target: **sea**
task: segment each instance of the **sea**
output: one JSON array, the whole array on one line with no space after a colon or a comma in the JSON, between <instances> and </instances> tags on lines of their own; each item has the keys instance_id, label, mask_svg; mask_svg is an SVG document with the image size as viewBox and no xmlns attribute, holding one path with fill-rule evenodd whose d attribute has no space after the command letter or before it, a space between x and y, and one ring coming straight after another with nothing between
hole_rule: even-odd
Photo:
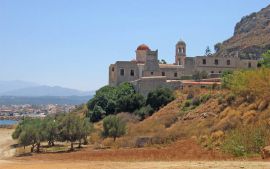
<instances>
[{"instance_id":1,"label":"sea","mask_svg":"<svg viewBox=\"0 0 270 169\"><path fill-rule=\"evenodd\" d=\"M13 125L17 123L19 122L15 120L14 120L0 120L0 125Z\"/></svg>"}]
</instances>

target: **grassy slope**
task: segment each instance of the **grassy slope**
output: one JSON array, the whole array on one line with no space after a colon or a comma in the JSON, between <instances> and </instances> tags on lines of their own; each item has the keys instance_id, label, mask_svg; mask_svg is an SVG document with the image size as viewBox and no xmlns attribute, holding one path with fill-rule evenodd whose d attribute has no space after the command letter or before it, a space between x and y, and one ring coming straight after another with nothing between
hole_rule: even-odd
<instances>
[{"instance_id":1,"label":"grassy slope","mask_svg":"<svg viewBox=\"0 0 270 169\"><path fill-rule=\"evenodd\" d=\"M184 139L194 138L204 146L210 148L217 147L220 145L225 134L232 129L240 127L244 125L250 125L264 122L270 120L269 107L262 110L258 110L259 105L262 104L260 100L249 103L245 102L242 98L237 98L232 104L228 104L226 100L229 95L229 91L210 91L206 89L195 91L196 95L199 96L206 93L210 93L211 97L206 103L203 103L191 110L181 110L186 100L187 92L181 93L177 91L177 99L162 108L152 116L140 122L128 124L128 131L126 135L118 139L114 142L110 139L106 139L102 142L104 145L120 147L138 147L142 141L144 146L150 146L157 145L155 146L165 145L174 141ZM99 124L100 128L101 124Z\"/></svg>"}]
</instances>

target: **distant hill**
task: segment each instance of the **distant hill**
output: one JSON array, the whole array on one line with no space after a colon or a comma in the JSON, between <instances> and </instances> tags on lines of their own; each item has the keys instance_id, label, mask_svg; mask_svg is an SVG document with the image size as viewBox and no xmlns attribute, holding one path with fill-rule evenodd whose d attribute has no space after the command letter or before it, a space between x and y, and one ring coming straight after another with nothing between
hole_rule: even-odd
<instances>
[{"instance_id":1,"label":"distant hill","mask_svg":"<svg viewBox=\"0 0 270 169\"><path fill-rule=\"evenodd\" d=\"M85 92L73 89L65 88L57 86L52 87L50 86L33 86L35 87L30 87L26 88L18 89L2 93L3 96L29 96L33 97L44 96L87 96L92 94L89 92Z\"/></svg>"},{"instance_id":2,"label":"distant hill","mask_svg":"<svg viewBox=\"0 0 270 169\"><path fill-rule=\"evenodd\" d=\"M13 81L0 81L0 95L5 92L6 92L19 89L31 87L38 86L38 84L30 82L21 81L17 80Z\"/></svg>"},{"instance_id":3,"label":"distant hill","mask_svg":"<svg viewBox=\"0 0 270 169\"><path fill-rule=\"evenodd\" d=\"M221 56L238 56L244 59L247 58L260 58L262 53L270 49L270 5L257 12L255 12L249 15L242 18L236 25L234 31L234 35L230 38L222 43L218 44L217 46L219 49L216 55Z\"/></svg>"}]
</instances>

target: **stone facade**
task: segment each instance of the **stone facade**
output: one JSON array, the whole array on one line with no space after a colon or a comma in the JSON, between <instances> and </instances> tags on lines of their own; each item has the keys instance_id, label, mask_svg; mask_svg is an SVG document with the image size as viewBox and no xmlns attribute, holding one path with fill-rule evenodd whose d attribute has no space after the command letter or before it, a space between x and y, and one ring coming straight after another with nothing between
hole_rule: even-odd
<instances>
[{"instance_id":1,"label":"stone facade","mask_svg":"<svg viewBox=\"0 0 270 169\"><path fill-rule=\"evenodd\" d=\"M215 55L207 56L186 57L186 46L185 42L181 40L176 44L175 49L175 63L171 64L160 64L158 58L158 50L152 51L150 49L147 45L143 44L139 46L136 51L136 60L128 61L118 61L114 64L111 64L109 68L109 85L116 86L124 82L131 82L134 86L137 91L145 95L150 91L155 89L159 87L168 87L173 89L177 88L181 88L182 82L183 77L191 76L197 71L204 71L208 73L209 77L213 75L218 76L224 71L227 70L244 69L257 68L258 60L244 60L237 57L216 57Z\"/></svg>"}]
</instances>

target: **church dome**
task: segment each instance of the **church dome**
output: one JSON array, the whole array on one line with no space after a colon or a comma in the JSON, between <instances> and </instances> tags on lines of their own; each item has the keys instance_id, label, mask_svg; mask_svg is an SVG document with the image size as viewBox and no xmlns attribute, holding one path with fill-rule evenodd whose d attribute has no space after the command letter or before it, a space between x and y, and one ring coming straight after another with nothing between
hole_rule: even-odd
<instances>
[{"instance_id":1,"label":"church dome","mask_svg":"<svg viewBox=\"0 0 270 169\"><path fill-rule=\"evenodd\" d=\"M178 45L186 45L186 44L183 40L179 40L177 44Z\"/></svg>"},{"instance_id":2,"label":"church dome","mask_svg":"<svg viewBox=\"0 0 270 169\"><path fill-rule=\"evenodd\" d=\"M137 49L138 50L143 50L147 51L151 49L146 45L144 44L142 44L138 46Z\"/></svg>"}]
</instances>

